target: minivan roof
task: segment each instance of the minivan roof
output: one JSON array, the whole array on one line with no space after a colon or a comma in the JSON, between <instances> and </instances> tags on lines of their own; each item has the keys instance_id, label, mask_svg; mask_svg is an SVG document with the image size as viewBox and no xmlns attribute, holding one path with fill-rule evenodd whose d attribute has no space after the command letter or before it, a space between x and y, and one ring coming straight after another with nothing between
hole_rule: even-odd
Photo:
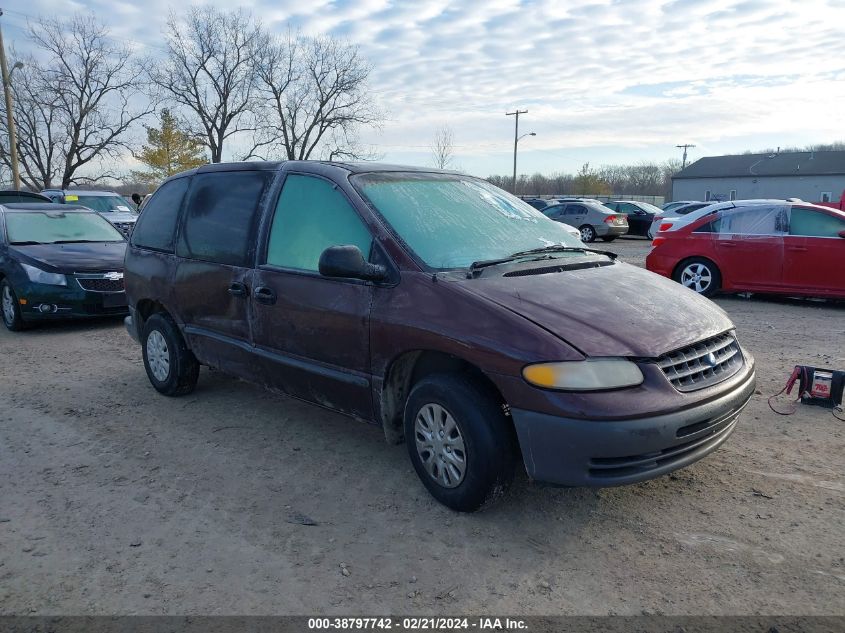
<instances>
[{"instance_id":1,"label":"minivan roof","mask_svg":"<svg viewBox=\"0 0 845 633\"><path fill-rule=\"evenodd\" d=\"M373 162L357 161L329 161L308 160L304 161L252 161L217 163L206 164L194 169L182 172L171 177L171 179L190 176L194 174L224 171L274 171L279 169L284 165L295 168L297 164L306 164L311 165L318 164L343 169L350 173L391 172L412 172L429 173L460 174L461 172L424 167Z\"/></svg>"}]
</instances>

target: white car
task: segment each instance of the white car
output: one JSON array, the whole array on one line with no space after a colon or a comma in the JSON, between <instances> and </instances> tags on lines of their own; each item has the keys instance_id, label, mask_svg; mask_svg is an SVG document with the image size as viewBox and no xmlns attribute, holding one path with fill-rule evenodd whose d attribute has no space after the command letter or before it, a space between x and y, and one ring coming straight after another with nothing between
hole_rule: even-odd
<instances>
[{"instance_id":1,"label":"white car","mask_svg":"<svg viewBox=\"0 0 845 633\"><path fill-rule=\"evenodd\" d=\"M648 233L648 237L653 239L662 226L666 230L672 225L688 214L703 208L718 204L715 202L693 202L675 208L667 213L666 211L660 214L654 216L651 226Z\"/></svg>"}]
</instances>

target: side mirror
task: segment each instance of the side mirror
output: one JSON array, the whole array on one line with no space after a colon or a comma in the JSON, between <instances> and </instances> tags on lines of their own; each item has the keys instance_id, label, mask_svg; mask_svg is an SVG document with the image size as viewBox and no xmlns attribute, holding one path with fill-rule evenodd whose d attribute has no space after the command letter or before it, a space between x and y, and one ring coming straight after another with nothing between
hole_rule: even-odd
<instances>
[{"instance_id":1,"label":"side mirror","mask_svg":"<svg viewBox=\"0 0 845 633\"><path fill-rule=\"evenodd\" d=\"M322 276L338 278L351 278L372 281L380 281L387 278L387 269L383 266L369 263L364 260L361 250L357 246L351 245L340 245L330 247L324 250L319 259L319 271Z\"/></svg>"},{"instance_id":2,"label":"side mirror","mask_svg":"<svg viewBox=\"0 0 845 633\"><path fill-rule=\"evenodd\" d=\"M840 238L845 238L845 230L841 231L838 234Z\"/></svg>"}]
</instances>

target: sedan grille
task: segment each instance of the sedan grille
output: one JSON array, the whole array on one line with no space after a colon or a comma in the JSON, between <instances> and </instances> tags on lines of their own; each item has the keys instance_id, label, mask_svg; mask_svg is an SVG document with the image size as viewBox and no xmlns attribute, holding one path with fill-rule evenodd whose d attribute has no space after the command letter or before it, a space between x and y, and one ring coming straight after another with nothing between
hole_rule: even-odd
<instances>
[{"instance_id":1,"label":"sedan grille","mask_svg":"<svg viewBox=\"0 0 845 633\"><path fill-rule=\"evenodd\" d=\"M87 277L85 278L77 278L77 281L84 290L98 292L122 292L124 289L124 285L122 277L120 279L94 278Z\"/></svg>"},{"instance_id":2,"label":"sedan grille","mask_svg":"<svg viewBox=\"0 0 845 633\"><path fill-rule=\"evenodd\" d=\"M726 333L703 341L660 357L657 363L668 379L678 391L687 392L711 386L728 378L739 370L743 363L743 355L733 333Z\"/></svg>"},{"instance_id":3,"label":"sedan grille","mask_svg":"<svg viewBox=\"0 0 845 633\"><path fill-rule=\"evenodd\" d=\"M114 222L113 226L119 230L125 237L129 237L135 224L134 222Z\"/></svg>"}]
</instances>

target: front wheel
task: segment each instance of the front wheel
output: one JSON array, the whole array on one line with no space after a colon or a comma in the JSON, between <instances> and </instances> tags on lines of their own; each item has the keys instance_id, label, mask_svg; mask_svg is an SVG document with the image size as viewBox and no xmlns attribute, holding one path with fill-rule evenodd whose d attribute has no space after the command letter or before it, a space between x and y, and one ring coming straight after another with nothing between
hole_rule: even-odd
<instances>
[{"instance_id":1,"label":"front wheel","mask_svg":"<svg viewBox=\"0 0 845 633\"><path fill-rule=\"evenodd\" d=\"M7 279L3 279L0 283L0 303L2 303L3 322L7 329L11 331L20 331L26 328L26 324L21 316L20 307L15 293Z\"/></svg>"},{"instance_id":2,"label":"front wheel","mask_svg":"<svg viewBox=\"0 0 845 633\"><path fill-rule=\"evenodd\" d=\"M721 285L721 276L718 267L710 260L703 258L691 258L681 263L675 270L674 279L686 287L706 297L711 297L718 291Z\"/></svg>"},{"instance_id":3,"label":"front wheel","mask_svg":"<svg viewBox=\"0 0 845 633\"><path fill-rule=\"evenodd\" d=\"M596 233L594 228L589 225L585 225L580 227L581 239L583 242L588 243L595 241L596 237Z\"/></svg>"},{"instance_id":4,"label":"front wheel","mask_svg":"<svg viewBox=\"0 0 845 633\"><path fill-rule=\"evenodd\" d=\"M168 396L177 396L187 394L194 390L199 376L199 364L192 352L188 348L176 325L169 316L159 313L153 315L146 321L142 338L142 350L145 369L151 383L157 391Z\"/></svg>"},{"instance_id":5,"label":"front wheel","mask_svg":"<svg viewBox=\"0 0 845 633\"><path fill-rule=\"evenodd\" d=\"M453 510L472 513L504 494L513 479L515 464L515 446L513 430L499 403L481 383L461 375L435 374L424 378L413 387L405 407L404 416L405 437L410 459L420 479L435 499Z\"/></svg>"}]
</instances>

